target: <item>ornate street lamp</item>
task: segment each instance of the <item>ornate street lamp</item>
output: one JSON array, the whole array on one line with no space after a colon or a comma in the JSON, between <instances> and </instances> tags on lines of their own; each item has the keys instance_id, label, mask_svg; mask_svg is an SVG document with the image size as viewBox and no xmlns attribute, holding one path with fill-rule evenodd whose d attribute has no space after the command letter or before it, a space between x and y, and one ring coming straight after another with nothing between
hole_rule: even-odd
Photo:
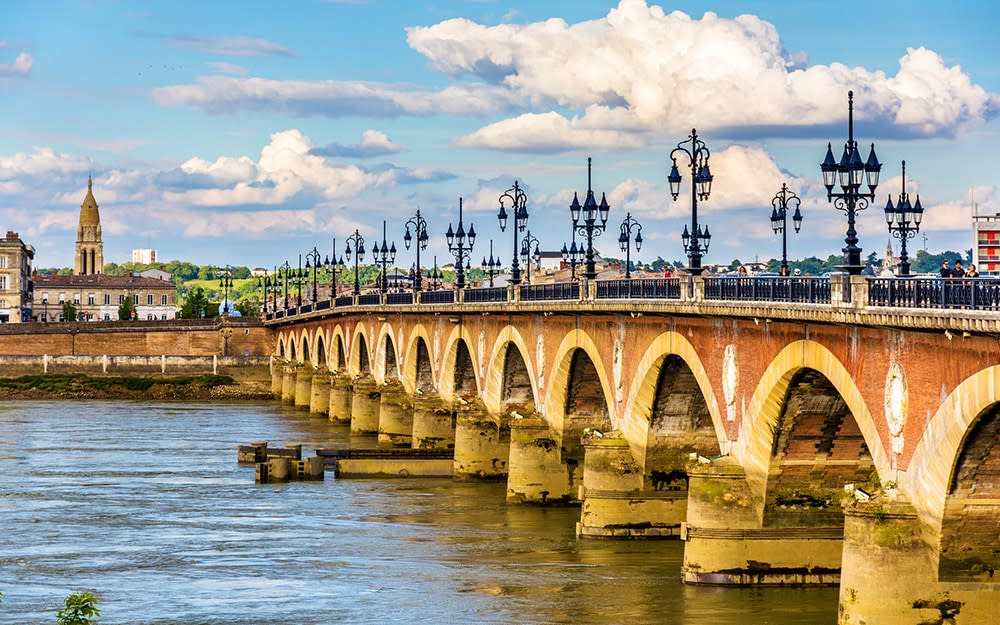
<instances>
[{"instance_id":1,"label":"ornate street lamp","mask_svg":"<svg viewBox=\"0 0 1000 625\"><path fill-rule=\"evenodd\" d=\"M337 277L337 273L342 270L345 266L344 260L342 256L338 259L336 251L336 239L333 237L332 246L332 257L326 258L324 260L324 266L329 268L331 273L331 298L337 298L337 287L336 283Z\"/></svg>"},{"instance_id":2,"label":"ornate street lamp","mask_svg":"<svg viewBox=\"0 0 1000 625\"><path fill-rule=\"evenodd\" d=\"M561 253L563 260L569 262L571 269L571 280L576 280L576 275L575 274L577 265L580 263L582 256L582 246L578 249L575 239L575 229L574 227L573 238L570 248L567 249L565 243L562 248Z\"/></svg>"},{"instance_id":3,"label":"ornate street lamp","mask_svg":"<svg viewBox=\"0 0 1000 625\"><path fill-rule=\"evenodd\" d=\"M289 275L291 268L287 260L286 260L283 265L279 265L278 268L281 272L284 289L284 310L287 311L289 307Z\"/></svg>"},{"instance_id":4,"label":"ornate street lamp","mask_svg":"<svg viewBox=\"0 0 1000 625\"><path fill-rule=\"evenodd\" d=\"M416 215L405 222L406 228L404 236L404 243L407 250L409 251L413 237L410 230L410 226L413 226L416 234L417 244L415 248L416 256L415 270L411 272L412 282L412 288L414 292L421 291L420 254L420 250L426 250L428 243L429 237L427 233L427 224L426 220L422 218L418 207Z\"/></svg>"},{"instance_id":5,"label":"ornate street lamp","mask_svg":"<svg viewBox=\"0 0 1000 625\"><path fill-rule=\"evenodd\" d=\"M459 217L457 230L453 230L450 222L446 235L449 250L456 258L456 288L461 289L465 287L465 271L470 270L471 266L468 261L474 245L476 235L474 225L470 224L468 232L465 231L463 220L463 201L460 197Z\"/></svg>"},{"instance_id":6,"label":"ornate street lamp","mask_svg":"<svg viewBox=\"0 0 1000 625\"><path fill-rule=\"evenodd\" d=\"M440 289L443 278L443 273L438 268L435 254L434 259L433 270L429 268L427 273L428 285L428 289L433 291Z\"/></svg>"},{"instance_id":7,"label":"ornate street lamp","mask_svg":"<svg viewBox=\"0 0 1000 625\"><path fill-rule=\"evenodd\" d=\"M570 207L574 232L586 237L586 247L582 248L581 253L585 254L585 266L584 277L588 279L595 279L597 274L594 259L593 238L604 232L610 207L603 193L599 206L596 201L591 185L592 158L588 157L588 186L587 195L584 203L581 207L576 192ZM600 218L600 225L596 222ZM580 223L581 216L584 221Z\"/></svg>"},{"instance_id":8,"label":"ornate street lamp","mask_svg":"<svg viewBox=\"0 0 1000 625\"><path fill-rule=\"evenodd\" d=\"M490 255L488 259L484 256L482 263L482 270L489 276L489 286L494 287L494 275L499 272L501 265L499 258L495 258L493 254L493 241L490 239Z\"/></svg>"},{"instance_id":9,"label":"ornate street lamp","mask_svg":"<svg viewBox=\"0 0 1000 625\"><path fill-rule=\"evenodd\" d=\"M317 280L321 262L321 255L315 246L314 249L306 254L306 262L305 273L307 284L310 271L312 272L312 302L315 303L318 297Z\"/></svg>"},{"instance_id":10,"label":"ornate street lamp","mask_svg":"<svg viewBox=\"0 0 1000 625\"><path fill-rule=\"evenodd\" d=\"M302 254L299 254L298 259L298 266L297 271L293 271L293 277L297 291L297 306L301 308L302 302L302 285L305 274L302 267Z\"/></svg>"},{"instance_id":11,"label":"ornate street lamp","mask_svg":"<svg viewBox=\"0 0 1000 625\"><path fill-rule=\"evenodd\" d=\"M631 266L630 255L631 244L634 243L637 254L640 250L643 239L641 234L642 228L641 224L628 212L626 218L622 223L620 229L619 244L621 251L626 252L626 266L625 279L631 279L631 275L630 270ZM635 230L635 234L633 238L633 230Z\"/></svg>"},{"instance_id":12,"label":"ornate street lamp","mask_svg":"<svg viewBox=\"0 0 1000 625\"><path fill-rule=\"evenodd\" d=\"M534 258L536 265L536 271L540 265L541 254L538 246L540 241L531 234L530 230L528 230L522 240L521 255L521 259L525 267L525 283L530 285L531 261ZM534 247L534 253L531 252L532 244Z\"/></svg>"},{"instance_id":13,"label":"ornate street lamp","mask_svg":"<svg viewBox=\"0 0 1000 625\"><path fill-rule=\"evenodd\" d=\"M383 224L383 239L380 247L377 241L373 248L373 255L375 266L381 266L381 277L379 287L380 292L384 294L388 291L388 277L387 268L388 264L394 263L397 251L394 242L389 247L386 236L386 222L384 219Z\"/></svg>"},{"instance_id":14,"label":"ornate street lamp","mask_svg":"<svg viewBox=\"0 0 1000 625\"><path fill-rule=\"evenodd\" d=\"M265 316L268 314L268 295L271 285L269 277L266 274L266 269L264 276L258 276L257 287L261 290L262 296L262 310Z\"/></svg>"},{"instance_id":15,"label":"ornate street lamp","mask_svg":"<svg viewBox=\"0 0 1000 625\"><path fill-rule=\"evenodd\" d=\"M909 271L910 267L906 246L906 240L913 237L919 232L919 228L922 218L923 209L918 194L915 203L911 206L906 188L905 169L905 159L902 163L902 189L895 207L890 196L884 210L889 231L891 235L899 239L901 243L899 277L910 277Z\"/></svg>"},{"instance_id":16,"label":"ornate street lamp","mask_svg":"<svg viewBox=\"0 0 1000 625\"><path fill-rule=\"evenodd\" d=\"M787 214L790 202L794 204L794 212L792 217L795 234L799 232L803 218L800 209L801 200L795 193L788 190L784 182L781 189L772 200L772 211L770 219L773 232L782 234L782 255L780 275L788 276L787 252Z\"/></svg>"},{"instance_id":17,"label":"ornate street lamp","mask_svg":"<svg viewBox=\"0 0 1000 625\"><path fill-rule=\"evenodd\" d=\"M353 253L354 261L355 274L353 292L354 295L360 295L359 266L359 262L363 257L365 252L364 243L364 239L357 228L355 233L347 238L345 252L349 262Z\"/></svg>"},{"instance_id":18,"label":"ornate street lamp","mask_svg":"<svg viewBox=\"0 0 1000 625\"><path fill-rule=\"evenodd\" d=\"M228 309L227 305L229 292L233 287L232 273L228 264L222 272L219 286L223 293L223 303L222 316L228 316Z\"/></svg>"},{"instance_id":19,"label":"ornate street lamp","mask_svg":"<svg viewBox=\"0 0 1000 625\"><path fill-rule=\"evenodd\" d=\"M692 184L691 203L692 218L690 232L686 224L682 236L682 243L689 260L688 271L694 275L700 275L703 271L701 264L703 254L707 254L711 238L707 224L703 230L697 220L697 200L707 200L710 194L713 178L709 164L710 152L705 143L698 138L695 128L687 139L681 142L671 152L672 165L668 178L672 197L676 201L680 192L682 178L677 165L677 154L686 155L690 167ZM683 145L687 143L691 144L690 150Z\"/></svg>"},{"instance_id":20,"label":"ornate street lamp","mask_svg":"<svg viewBox=\"0 0 1000 625\"><path fill-rule=\"evenodd\" d=\"M505 204L510 204L515 223L512 228L513 238L513 250L512 269L510 283L517 284L521 282L521 275L518 260L519 249L518 240L518 233L525 231L528 219L527 205L527 196L519 186L518 180L514 182L514 186L499 197L500 208L497 216L501 230L505 231L508 218Z\"/></svg>"},{"instance_id":21,"label":"ornate street lamp","mask_svg":"<svg viewBox=\"0 0 1000 625\"><path fill-rule=\"evenodd\" d=\"M839 267L851 275L859 275L865 267L861 262L861 248L857 246L858 240L855 225L856 213L867 208L870 202L874 200L881 165L876 157L873 142L866 162L862 162L853 133L853 91L848 91L849 112L848 127L849 133L839 165L835 159L830 142L824 161L820 165L824 183L828 192L828 201L832 201L834 207L846 213L848 222L845 241L847 245L842 250L846 256L846 264ZM837 181L838 175L842 192L834 193L833 188ZM859 190L863 182L867 182L869 190L866 194Z\"/></svg>"}]
</instances>

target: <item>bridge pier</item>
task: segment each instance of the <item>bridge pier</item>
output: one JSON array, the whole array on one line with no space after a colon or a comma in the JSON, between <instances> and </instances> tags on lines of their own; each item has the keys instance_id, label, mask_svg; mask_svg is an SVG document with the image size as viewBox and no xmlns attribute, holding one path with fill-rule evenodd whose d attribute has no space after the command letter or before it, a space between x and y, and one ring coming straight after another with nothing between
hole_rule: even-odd
<instances>
[{"instance_id":1,"label":"bridge pier","mask_svg":"<svg viewBox=\"0 0 1000 625\"><path fill-rule=\"evenodd\" d=\"M577 537L631 538L652 538L678 536L687 513L687 490L649 490L644 488L645 482L642 468L637 464L626 439L616 432L599 437L586 435L582 441L584 452L583 485L578 496L582 503L581 518L576 527Z\"/></svg>"},{"instance_id":2,"label":"bridge pier","mask_svg":"<svg viewBox=\"0 0 1000 625\"><path fill-rule=\"evenodd\" d=\"M294 404L297 407L309 408L312 388L313 371L311 366L304 365L297 368L295 381Z\"/></svg>"},{"instance_id":3,"label":"bridge pier","mask_svg":"<svg viewBox=\"0 0 1000 625\"><path fill-rule=\"evenodd\" d=\"M354 380L351 410L351 432L377 434L379 426L380 398L380 389L374 378L368 376Z\"/></svg>"},{"instance_id":4,"label":"bridge pier","mask_svg":"<svg viewBox=\"0 0 1000 625\"><path fill-rule=\"evenodd\" d=\"M309 409L311 413L316 414L328 415L329 408L330 382L329 376L323 371L315 371L312 378Z\"/></svg>"},{"instance_id":5,"label":"bridge pier","mask_svg":"<svg viewBox=\"0 0 1000 625\"><path fill-rule=\"evenodd\" d=\"M455 411L445 406L437 392L412 396L413 412L412 447L416 449L446 449L455 447Z\"/></svg>"},{"instance_id":6,"label":"bridge pier","mask_svg":"<svg viewBox=\"0 0 1000 625\"><path fill-rule=\"evenodd\" d=\"M284 371L286 364L284 361L277 358L272 358L270 367L271 381L271 391L274 398L280 400L282 396L282 390Z\"/></svg>"},{"instance_id":7,"label":"bridge pier","mask_svg":"<svg viewBox=\"0 0 1000 625\"><path fill-rule=\"evenodd\" d=\"M471 402L459 403L456 407L454 477L458 480L497 480L507 477L508 471L510 440L510 426L503 418L491 415L480 400Z\"/></svg>"},{"instance_id":8,"label":"bridge pier","mask_svg":"<svg viewBox=\"0 0 1000 625\"><path fill-rule=\"evenodd\" d=\"M682 539L686 541L682 569L682 579L688 583L735 585L834 584L839 581L844 528L804 525L793 527L783 526L763 527L761 520L762 503L747 482L743 468L731 457L726 456L706 464L698 462L688 464L689 483L686 526L682 529Z\"/></svg>"},{"instance_id":9,"label":"bridge pier","mask_svg":"<svg viewBox=\"0 0 1000 625\"><path fill-rule=\"evenodd\" d=\"M560 446L547 422L541 418L511 419L509 462L507 490L507 501L519 503L542 503L567 502L574 498L575 493L571 493L570 488L572 480L567 468L561 460Z\"/></svg>"},{"instance_id":10,"label":"bridge pier","mask_svg":"<svg viewBox=\"0 0 1000 625\"><path fill-rule=\"evenodd\" d=\"M329 420L336 423L347 424L351 423L351 414L353 399L353 382L350 376L338 374L331 374L331 382L329 398L328 415Z\"/></svg>"},{"instance_id":11,"label":"bridge pier","mask_svg":"<svg viewBox=\"0 0 1000 625\"><path fill-rule=\"evenodd\" d=\"M281 399L283 403L294 404L296 385L296 364L289 362L282 367L282 376Z\"/></svg>"},{"instance_id":12,"label":"bridge pier","mask_svg":"<svg viewBox=\"0 0 1000 625\"><path fill-rule=\"evenodd\" d=\"M412 447L413 435L413 416L411 403L405 390L399 382L392 382L382 386L380 396L378 422L378 444L382 446L405 447Z\"/></svg>"}]
</instances>

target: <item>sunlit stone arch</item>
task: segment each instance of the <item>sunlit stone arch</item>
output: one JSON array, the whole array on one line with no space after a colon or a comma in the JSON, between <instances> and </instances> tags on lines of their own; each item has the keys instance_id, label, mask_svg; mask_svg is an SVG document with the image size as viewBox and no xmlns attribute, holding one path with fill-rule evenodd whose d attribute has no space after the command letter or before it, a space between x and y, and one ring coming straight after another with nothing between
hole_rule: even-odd
<instances>
[{"instance_id":1,"label":"sunlit stone arch","mask_svg":"<svg viewBox=\"0 0 1000 625\"><path fill-rule=\"evenodd\" d=\"M346 367L348 363L341 362L339 345L345 355L347 354L347 342L344 333L343 327L338 324L329 329L328 335L330 346L327 360L330 371L337 371Z\"/></svg>"},{"instance_id":2,"label":"sunlit stone arch","mask_svg":"<svg viewBox=\"0 0 1000 625\"><path fill-rule=\"evenodd\" d=\"M572 360L577 350L582 350L590 359L595 367L604 397L607 414L613 425L618 421L613 391L596 343L585 330L575 329L567 334L556 349L553 361L553 371L549 374L544 396L544 408L539 404L539 411L543 413L547 423L558 431L563 430L568 398Z\"/></svg>"},{"instance_id":3,"label":"sunlit stone arch","mask_svg":"<svg viewBox=\"0 0 1000 625\"><path fill-rule=\"evenodd\" d=\"M405 389L408 393L414 393L417 385L418 371L418 344L422 340L427 350L431 368L431 375L436 388L440 383L435 369L436 355L431 353L431 338L424 324L417 323L411 328L407 342L405 359L402 366L402 382Z\"/></svg>"},{"instance_id":4,"label":"sunlit stone arch","mask_svg":"<svg viewBox=\"0 0 1000 625\"><path fill-rule=\"evenodd\" d=\"M731 453L740 463L752 488L763 498L766 492L775 432L779 418L784 407L789 387L796 373L804 369L812 369L823 375L837 391L856 421L881 480L891 479L891 466L870 411L850 373L834 353L819 343L809 340L799 340L789 344L774 357L762 374L743 416L739 436L732 446Z\"/></svg>"},{"instance_id":5,"label":"sunlit stone arch","mask_svg":"<svg viewBox=\"0 0 1000 625\"><path fill-rule=\"evenodd\" d=\"M376 382L383 383L390 379L400 379L399 356L399 351L393 331L393 325L387 321L382 323L378 330L377 339L375 343L376 347L374 351L369 346L369 358L374 357L374 362L370 363ZM389 370L390 365L387 356L390 345L393 351L394 371Z\"/></svg>"},{"instance_id":6,"label":"sunlit stone arch","mask_svg":"<svg viewBox=\"0 0 1000 625\"><path fill-rule=\"evenodd\" d=\"M533 401L536 407L540 409L538 381L534 364L530 354L532 353L520 332L512 325L507 325L502 328L492 346L486 368L486 373L480 388L483 401L488 410L494 413L501 413L504 409L501 395L503 390L504 374L504 361L508 344L513 344L520 354L527 370L530 383ZM473 355L477 354L470 344L470 350ZM474 367L477 359L473 358Z\"/></svg>"},{"instance_id":7,"label":"sunlit stone arch","mask_svg":"<svg viewBox=\"0 0 1000 625\"><path fill-rule=\"evenodd\" d=\"M472 359L473 375L478 395L483 397L482 373L478 367L479 358L472 335L464 324L456 324L445 341L445 346L439 358L438 354L430 353L432 362L436 361L441 363L437 381L438 392L445 401L452 402L456 400L455 373L459 341L464 341ZM428 350L432 344L428 342Z\"/></svg>"},{"instance_id":8,"label":"sunlit stone arch","mask_svg":"<svg viewBox=\"0 0 1000 625\"><path fill-rule=\"evenodd\" d=\"M707 405L721 450L726 451L729 445L720 409L709 377L701 359L693 345L680 333L669 331L656 336L650 343L635 368L635 373L627 396L625 414L621 421L620 427L639 465L644 466L652 414L660 371L666 359L671 356L677 356L687 365L695 379Z\"/></svg>"},{"instance_id":9,"label":"sunlit stone arch","mask_svg":"<svg viewBox=\"0 0 1000 625\"><path fill-rule=\"evenodd\" d=\"M350 360L349 373L355 376L361 375L360 346L363 340L365 347L368 359L368 368L370 373L373 369L372 364L372 345L366 328L361 322L354 325L349 358Z\"/></svg>"}]
</instances>

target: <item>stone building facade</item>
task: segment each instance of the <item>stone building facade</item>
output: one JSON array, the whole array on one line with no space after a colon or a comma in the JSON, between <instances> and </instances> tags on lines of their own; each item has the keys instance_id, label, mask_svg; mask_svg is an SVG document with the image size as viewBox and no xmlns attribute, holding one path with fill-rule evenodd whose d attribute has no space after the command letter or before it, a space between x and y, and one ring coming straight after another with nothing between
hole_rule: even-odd
<instances>
[{"instance_id":1,"label":"stone building facade","mask_svg":"<svg viewBox=\"0 0 1000 625\"><path fill-rule=\"evenodd\" d=\"M77 321L110 321L119 319L119 309L127 298L131 298L135 310L132 318L142 320L161 320L174 319L176 315L176 288L171 280L134 275L112 276L103 273L104 262L102 232L98 205L93 193L93 180L88 177L87 193L81 205L77 240L75 246L73 275L39 276L35 278L34 299L34 318L39 322L72 321L64 318L64 302L71 302L77 310Z\"/></svg>"},{"instance_id":2,"label":"stone building facade","mask_svg":"<svg viewBox=\"0 0 1000 625\"><path fill-rule=\"evenodd\" d=\"M31 320L33 298L32 263L35 251L33 247L22 241L17 232L8 231L5 237L0 240L0 323L18 323Z\"/></svg>"}]
</instances>

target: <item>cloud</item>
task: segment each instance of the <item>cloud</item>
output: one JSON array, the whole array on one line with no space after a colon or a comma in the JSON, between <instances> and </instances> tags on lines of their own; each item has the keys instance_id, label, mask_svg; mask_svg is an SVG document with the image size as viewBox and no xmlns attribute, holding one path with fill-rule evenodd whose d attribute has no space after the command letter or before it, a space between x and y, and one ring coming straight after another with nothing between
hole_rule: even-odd
<instances>
[{"instance_id":1,"label":"cloud","mask_svg":"<svg viewBox=\"0 0 1000 625\"><path fill-rule=\"evenodd\" d=\"M604 18L571 24L559 19L521 25L505 24L486 26L461 18L407 30L409 45L429 59L435 69L458 80L471 79L506 88L535 105L587 112L571 121L546 120L555 141L560 130L568 147L577 143L575 131L580 127L609 132L640 127L649 132L682 133L691 127L729 129L748 137L769 135L778 127L793 128L799 134L824 134L831 124L843 123L847 113L843 95L854 89L857 120L880 127L893 127L903 137L948 136L997 116L1000 98L978 86L957 66L947 68L939 54L924 48L908 49L900 59L897 75L837 63L807 66L804 53L787 53L775 26L749 14L726 20L708 12L699 20L678 11L668 14L642 0L624 0ZM502 149L537 150L536 123L507 124ZM488 127L463 140L492 147L485 136L495 129Z\"/></svg>"},{"instance_id":2,"label":"cloud","mask_svg":"<svg viewBox=\"0 0 1000 625\"><path fill-rule=\"evenodd\" d=\"M91 164L90 160L81 156L55 152L52 148L44 147L35 147L31 153L19 152L11 156L0 156L0 180L11 179L20 176L42 176L52 174L82 173L87 172Z\"/></svg>"},{"instance_id":3,"label":"cloud","mask_svg":"<svg viewBox=\"0 0 1000 625\"><path fill-rule=\"evenodd\" d=\"M644 142L641 138L629 133L611 129L592 129L578 119L568 120L554 112L540 114L525 114L515 118L501 121L482 128L455 141L457 146L535 153L554 153L580 149L630 149L640 147Z\"/></svg>"},{"instance_id":4,"label":"cloud","mask_svg":"<svg viewBox=\"0 0 1000 625\"><path fill-rule=\"evenodd\" d=\"M314 148L311 153L319 156L357 158L367 158L398 153L402 148L390 140L385 133L375 130L364 130L361 141L358 145L345 145L337 143L331 143L320 148Z\"/></svg>"},{"instance_id":5,"label":"cloud","mask_svg":"<svg viewBox=\"0 0 1000 625\"><path fill-rule=\"evenodd\" d=\"M26 76L31 72L34 61L32 55L26 52L20 52L17 56L12 64L0 63L0 76L6 75L13 76Z\"/></svg>"},{"instance_id":6,"label":"cloud","mask_svg":"<svg viewBox=\"0 0 1000 625\"><path fill-rule=\"evenodd\" d=\"M436 92L410 86L354 81L338 81L276 80L260 78L237 78L218 76L197 77L195 84L166 86L153 89L151 94L158 103L165 106L192 106L214 114L230 113L238 111L278 111L298 116L320 116L333 118L354 115L374 117L449 115L469 115L482 116L495 114L510 107L518 98L504 88L456 84Z\"/></svg>"},{"instance_id":7,"label":"cloud","mask_svg":"<svg viewBox=\"0 0 1000 625\"><path fill-rule=\"evenodd\" d=\"M149 34L148 36L165 41L170 45L225 56L245 57L266 56L294 56L294 52L285 46L265 39L242 36L225 36L203 37L188 35L167 35Z\"/></svg>"},{"instance_id":8,"label":"cloud","mask_svg":"<svg viewBox=\"0 0 1000 625\"><path fill-rule=\"evenodd\" d=\"M249 70L242 66L227 62L208 62L207 66L219 73L230 74L237 76L245 77L249 74Z\"/></svg>"}]
</instances>

